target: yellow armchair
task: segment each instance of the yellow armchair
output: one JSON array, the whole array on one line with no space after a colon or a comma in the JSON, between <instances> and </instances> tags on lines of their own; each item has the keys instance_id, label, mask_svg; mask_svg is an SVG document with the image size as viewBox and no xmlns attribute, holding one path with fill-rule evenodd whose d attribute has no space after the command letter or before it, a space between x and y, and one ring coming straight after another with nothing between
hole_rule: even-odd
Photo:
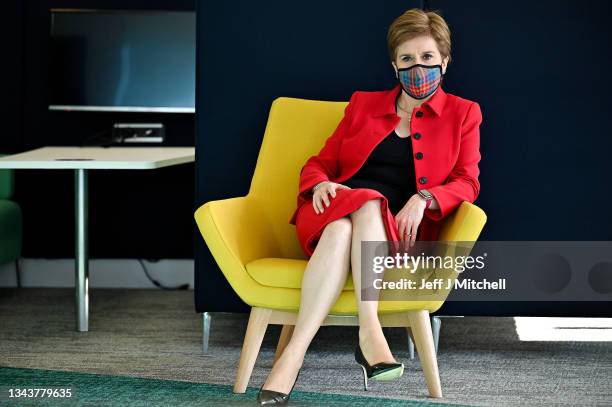
<instances>
[{"instance_id":1,"label":"yellow armchair","mask_svg":"<svg viewBox=\"0 0 612 407\"><path fill-rule=\"evenodd\" d=\"M246 332L234 387L236 393L245 393L268 324L283 325L276 352L278 357L291 336L299 308L301 281L308 259L298 243L295 226L288 223L295 208L300 170L308 158L317 153L342 118L347 102L330 102L281 97L273 102L249 191L246 196L206 202L195 211L195 220L209 249L227 280L240 298L252 307ZM441 307L443 301L380 301L378 310L382 327L411 327L431 397L442 397L429 315ZM486 215L479 207L464 201L454 213L445 218L439 240L454 241L476 241L486 221ZM323 325L358 325L357 308L350 272L346 284Z\"/></svg>"}]
</instances>

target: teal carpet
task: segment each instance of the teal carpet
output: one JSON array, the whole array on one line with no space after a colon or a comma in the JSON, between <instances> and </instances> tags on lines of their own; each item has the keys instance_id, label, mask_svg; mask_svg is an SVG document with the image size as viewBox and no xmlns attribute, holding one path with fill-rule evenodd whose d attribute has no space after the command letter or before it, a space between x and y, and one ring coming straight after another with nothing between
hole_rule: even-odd
<instances>
[{"instance_id":1,"label":"teal carpet","mask_svg":"<svg viewBox=\"0 0 612 407\"><path fill-rule=\"evenodd\" d=\"M231 386L189 382L71 372L49 370L0 367L0 406L36 406L40 405L65 406L165 406L254 406L258 389L248 388L246 394L233 394ZM290 406L349 406L353 407L370 406L385 407L406 406L411 407L415 406L432 407L450 405L423 401L390 400L385 398L313 393L296 390L291 394ZM8 399L9 388L71 388L72 399L45 398L31 399Z\"/></svg>"}]
</instances>

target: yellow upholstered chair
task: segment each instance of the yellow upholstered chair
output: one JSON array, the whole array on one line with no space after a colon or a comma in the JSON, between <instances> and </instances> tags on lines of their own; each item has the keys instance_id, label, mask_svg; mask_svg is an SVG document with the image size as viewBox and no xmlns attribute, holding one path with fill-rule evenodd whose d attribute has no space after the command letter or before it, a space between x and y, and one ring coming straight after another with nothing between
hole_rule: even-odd
<instances>
[{"instance_id":1,"label":"yellow upholstered chair","mask_svg":"<svg viewBox=\"0 0 612 407\"><path fill-rule=\"evenodd\" d=\"M207 202L196 210L195 219L209 249L233 289L241 299L252 307L241 354L234 389L236 393L245 393L268 324L283 325L276 353L278 357L292 334L299 308L301 280L307 263L307 257L299 245L294 225L288 223L295 208L300 170L308 158L318 152L341 120L347 103L309 100L280 97L273 102L249 191L245 196ZM442 305L443 301L380 301L379 316L383 327L410 327L412 331L431 397L441 397L441 389L429 315ZM484 211L472 204L464 201L455 212L447 217L439 240L456 241L476 241L486 221ZM358 325L357 308L350 272L345 286L323 325Z\"/></svg>"}]
</instances>

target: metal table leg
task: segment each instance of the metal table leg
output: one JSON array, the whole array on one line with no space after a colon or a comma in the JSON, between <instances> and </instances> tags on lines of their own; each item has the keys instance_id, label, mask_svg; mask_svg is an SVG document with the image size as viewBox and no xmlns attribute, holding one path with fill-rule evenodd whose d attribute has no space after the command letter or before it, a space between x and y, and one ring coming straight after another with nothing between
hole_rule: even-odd
<instances>
[{"instance_id":1,"label":"metal table leg","mask_svg":"<svg viewBox=\"0 0 612 407\"><path fill-rule=\"evenodd\" d=\"M432 330L434 341L434 345L436 353L437 354L438 353L439 345L440 330L441 326L441 321L439 317L437 316L432 316L431 319Z\"/></svg>"},{"instance_id":2,"label":"metal table leg","mask_svg":"<svg viewBox=\"0 0 612 407\"><path fill-rule=\"evenodd\" d=\"M75 274L75 287L76 323L77 331L88 331L88 307L89 303L88 292L88 280L89 276L88 263L88 170L84 169L75 169Z\"/></svg>"},{"instance_id":3,"label":"metal table leg","mask_svg":"<svg viewBox=\"0 0 612 407\"><path fill-rule=\"evenodd\" d=\"M204 354L208 353L209 346L210 328L211 317L209 312L204 312L203 314L202 312L203 332L203 338L202 349Z\"/></svg>"}]
</instances>

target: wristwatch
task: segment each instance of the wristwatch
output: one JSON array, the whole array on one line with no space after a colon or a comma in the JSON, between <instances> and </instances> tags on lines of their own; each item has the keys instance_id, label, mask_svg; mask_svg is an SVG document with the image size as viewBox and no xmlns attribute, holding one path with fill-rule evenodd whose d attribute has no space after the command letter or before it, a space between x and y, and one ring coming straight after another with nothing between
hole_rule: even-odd
<instances>
[{"instance_id":1,"label":"wristwatch","mask_svg":"<svg viewBox=\"0 0 612 407\"><path fill-rule=\"evenodd\" d=\"M418 190L418 195L426 201L426 208L430 208L429 207L431 204L433 199L433 195L428 191L425 189L422 189Z\"/></svg>"}]
</instances>

